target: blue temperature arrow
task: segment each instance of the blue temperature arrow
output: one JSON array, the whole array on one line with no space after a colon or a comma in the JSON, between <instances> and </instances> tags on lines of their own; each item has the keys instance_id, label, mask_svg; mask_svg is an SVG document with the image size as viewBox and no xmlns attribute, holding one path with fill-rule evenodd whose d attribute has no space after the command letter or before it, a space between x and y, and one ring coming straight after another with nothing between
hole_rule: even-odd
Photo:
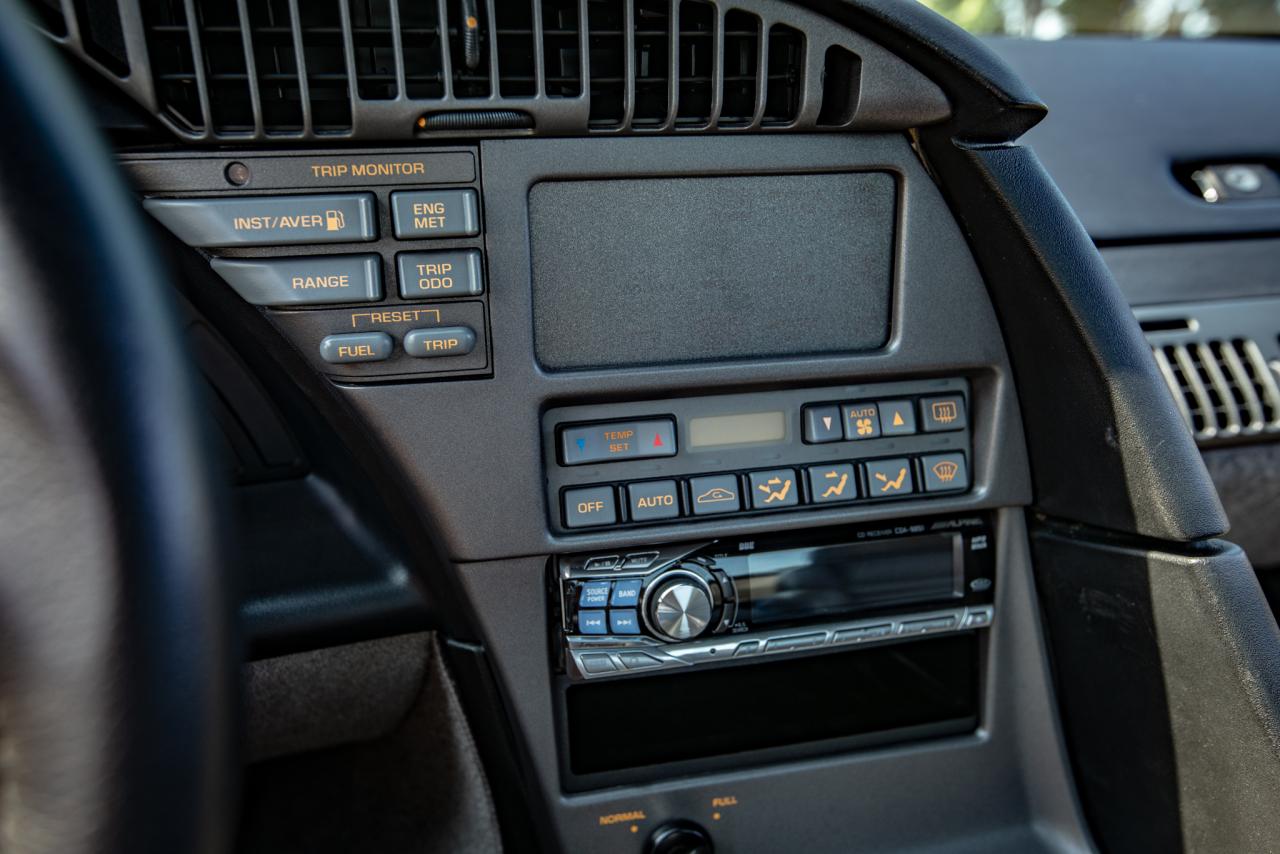
<instances>
[{"instance_id":1,"label":"blue temperature arrow","mask_svg":"<svg viewBox=\"0 0 1280 854\"><path fill-rule=\"evenodd\" d=\"M580 451L584 451L586 442L585 438L579 438L575 441Z\"/></svg>"}]
</instances>

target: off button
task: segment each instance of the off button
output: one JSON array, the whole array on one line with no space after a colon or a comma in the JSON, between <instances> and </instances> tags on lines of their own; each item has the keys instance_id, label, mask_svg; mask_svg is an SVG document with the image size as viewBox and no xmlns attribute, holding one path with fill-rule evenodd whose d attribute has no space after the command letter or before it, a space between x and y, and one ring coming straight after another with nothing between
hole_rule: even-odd
<instances>
[{"instance_id":1,"label":"off button","mask_svg":"<svg viewBox=\"0 0 1280 854\"><path fill-rule=\"evenodd\" d=\"M578 528L614 524L617 520L617 507L613 488L608 486L565 490L564 495L564 523L566 528Z\"/></svg>"}]
</instances>

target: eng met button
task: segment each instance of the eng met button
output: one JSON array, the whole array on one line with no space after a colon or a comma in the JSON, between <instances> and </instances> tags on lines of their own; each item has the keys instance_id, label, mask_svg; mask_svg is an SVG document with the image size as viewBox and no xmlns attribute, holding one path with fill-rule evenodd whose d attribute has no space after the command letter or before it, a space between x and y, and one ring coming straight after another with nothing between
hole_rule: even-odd
<instances>
[{"instance_id":1,"label":"eng met button","mask_svg":"<svg viewBox=\"0 0 1280 854\"><path fill-rule=\"evenodd\" d=\"M431 190L396 192L391 194L392 217L395 236L402 239L409 238L459 237L479 235L479 219L477 195L473 189L456 189L452 190Z\"/></svg>"},{"instance_id":2,"label":"eng met button","mask_svg":"<svg viewBox=\"0 0 1280 854\"><path fill-rule=\"evenodd\" d=\"M214 258L211 263L214 270L235 289L240 296L252 304L270 306L362 302L376 301L383 297L381 256L374 254L347 256L343 255L289 258L249 259Z\"/></svg>"},{"instance_id":3,"label":"eng met button","mask_svg":"<svg viewBox=\"0 0 1280 854\"><path fill-rule=\"evenodd\" d=\"M225 198L144 199L143 207L187 245L199 247L221 247L263 245L281 245L373 241L377 236L375 197L370 193Z\"/></svg>"}]
</instances>

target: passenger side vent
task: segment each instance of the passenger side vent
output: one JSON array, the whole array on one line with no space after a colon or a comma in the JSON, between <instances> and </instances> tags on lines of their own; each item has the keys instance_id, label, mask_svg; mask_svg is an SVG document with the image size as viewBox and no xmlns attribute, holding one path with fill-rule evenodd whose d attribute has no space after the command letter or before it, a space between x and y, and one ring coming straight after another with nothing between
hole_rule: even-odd
<instances>
[{"instance_id":1,"label":"passenger side vent","mask_svg":"<svg viewBox=\"0 0 1280 854\"><path fill-rule=\"evenodd\" d=\"M451 136L552 135L843 130L899 130L941 120L950 112L939 89L892 53L806 9L772 0L435 0L131 0L97 3L28 0L36 26L111 80L181 137L193 142L341 139L382 140Z\"/></svg>"},{"instance_id":2,"label":"passenger side vent","mask_svg":"<svg viewBox=\"0 0 1280 854\"><path fill-rule=\"evenodd\" d=\"M1153 345L1154 356L1181 412L1197 442L1203 445L1280 433L1280 391L1270 366L1256 343L1251 339L1235 338Z\"/></svg>"}]
</instances>

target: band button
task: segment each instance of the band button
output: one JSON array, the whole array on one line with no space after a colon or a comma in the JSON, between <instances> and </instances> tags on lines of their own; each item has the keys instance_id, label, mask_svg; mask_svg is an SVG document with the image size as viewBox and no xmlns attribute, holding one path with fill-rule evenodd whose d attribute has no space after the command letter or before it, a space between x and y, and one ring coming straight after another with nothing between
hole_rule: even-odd
<instances>
[{"instance_id":1,"label":"band button","mask_svg":"<svg viewBox=\"0 0 1280 854\"><path fill-rule=\"evenodd\" d=\"M476 338L474 331L467 327L442 327L440 328L412 330L406 334L404 341L405 352L410 356L417 358L429 358L467 355L474 349Z\"/></svg>"}]
</instances>

